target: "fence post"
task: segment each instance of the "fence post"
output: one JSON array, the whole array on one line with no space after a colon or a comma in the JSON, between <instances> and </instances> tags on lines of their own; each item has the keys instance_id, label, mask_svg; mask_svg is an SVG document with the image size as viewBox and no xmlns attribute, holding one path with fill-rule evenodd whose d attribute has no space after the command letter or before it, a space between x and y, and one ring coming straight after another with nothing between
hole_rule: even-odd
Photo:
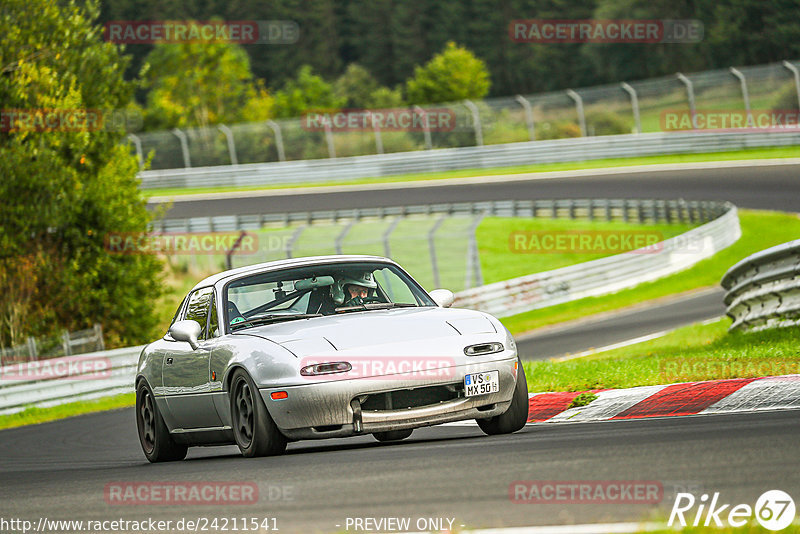
<instances>
[{"instance_id":1,"label":"fence post","mask_svg":"<svg viewBox=\"0 0 800 534\"><path fill-rule=\"evenodd\" d=\"M330 116L326 114L325 116L326 118L324 125L325 135L330 159L335 159L336 155L331 124L332 124L332 120Z\"/></svg>"},{"instance_id":2,"label":"fence post","mask_svg":"<svg viewBox=\"0 0 800 534\"><path fill-rule=\"evenodd\" d=\"M238 165L238 160L236 152L235 147L234 139L230 128L223 124L219 124L218 129L225 135L227 143L229 153L229 157L232 165Z\"/></svg>"},{"instance_id":3,"label":"fence post","mask_svg":"<svg viewBox=\"0 0 800 534\"><path fill-rule=\"evenodd\" d=\"M336 253L340 255L343 254L342 249L342 243L347 234L355 223L357 219L353 219L345 225L344 229L337 236L335 240L335 247Z\"/></svg>"},{"instance_id":4,"label":"fence post","mask_svg":"<svg viewBox=\"0 0 800 534\"><path fill-rule=\"evenodd\" d=\"M440 287L440 279L435 247L435 233L444 221L446 216L441 216L434 224L428 234L428 239L431 263L433 273L434 289Z\"/></svg>"},{"instance_id":5,"label":"fence post","mask_svg":"<svg viewBox=\"0 0 800 534\"><path fill-rule=\"evenodd\" d=\"M136 135L132 134L128 134L128 138L133 141L136 151L137 158L139 165L140 170L144 170L144 163L142 147L140 138Z\"/></svg>"},{"instance_id":6,"label":"fence post","mask_svg":"<svg viewBox=\"0 0 800 534\"><path fill-rule=\"evenodd\" d=\"M793 74L794 78L795 84L798 100L798 106L800 110L800 71L798 71L797 67L788 61L784 60L781 64L786 68Z\"/></svg>"},{"instance_id":7,"label":"fence post","mask_svg":"<svg viewBox=\"0 0 800 534\"><path fill-rule=\"evenodd\" d=\"M392 233L402 218L398 217L392 221L387 229L384 233L382 237L384 248L384 253L386 258L391 258L390 237Z\"/></svg>"},{"instance_id":8,"label":"fence post","mask_svg":"<svg viewBox=\"0 0 800 534\"><path fill-rule=\"evenodd\" d=\"M479 110L477 106L470 100L464 100L463 102L465 106L469 109L472 115L476 142L476 146L482 146L483 144L482 126L481 124Z\"/></svg>"},{"instance_id":9,"label":"fence post","mask_svg":"<svg viewBox=\"0 0 800 534\"><path fill-rule=\"evenodd\" d=\"M621 84L622 89L626 91L630 95L632 108L633 112L635 125L635 129L634 133L638 134L642 133L639 107L638 98L637 94L634 88L629 84L623 81Z\"/></svg>"},{"instance_id":10,"label":"fence post","mask_svg":"<svg viewBox=\"0 0 800 534\"><path fill-rule=\"evenodd\" d=\"M373 111L368 111L372 124L375 138L376 148L376 152L379 154L384 154L384 149L382 141L381 131L378 122L375 121L375 117Z\"/></svg>"},{"instance_id":11,"label":"fence post","mask_svg":"<svg viewBox=\"0 0 800 534\"><path fill-rule=\"evenodd\" d=\"M517 102L521 104L524 110L525 114L526 122L529 133L529 140L533 142L536 138L535 133L535 125L533 115L532 108L529 101L520 95L516 95L515 98Z\"/></svg>"},{"instance_id":12,"label":"fence post","mask_svg":"<svg viewBox=\"0 0 800 534\"><path fill-rule=\"evenodd\" d=\"M283 142L281 129L279 124L272 120L265 121L273 131L275 138L279 161L285 161L285 152Z\"/></svg>"},{"instance_id":13,"label":"fence post","mask_svg":"<svg viewBox=\"0 0 800 534\"><path fill-rule=\"evenodd\" d=\"M177 128L176 128L171 131L180 140L181 147L184 163L185 168L191 168L190 156L188 148L188 143L186 135L184 132Z\"/></svg>"},{"instance_id":14,"label":"fence post","mask_svg":"<svg viewBox=\"0 0 800 534\"><path fill-rule=\"evenodd\" d=\"M417 105L413 107L415 113L416 113L422 117L423 130L425 142L425 149L428 150L432 149L432 144L430 128L429 123L427 118L427 114L424 109Z\"/></svg>"},{"instance_id":15,"label":"fence post","mask_svg":"<svg viewBox=\"0 0 800 534\"><path fill-rule=\"evenodd\" d=\"M102 326L100 323L95 323L93 327L96 338L97 339L96 348L97 351L101 351L105 350Z\"/></svg>"},{"instance_id":16,"label":"fence post","mask_svg":"<svg viewBox=\"0 0 800 534\"><path fill-rule=\"evenodd\" d=\"M287 258L292 258L293 250L295 243L302 233L306 227L304 226L299 226L292 235L288 242L287 241L286 250Z\"/></svg>"},{"instance_id":17,"label":"fence post","mask_svg":"<svg viewBox=\"0 0 800 534\"><path fill-rule=\"evenodd\" d=\"M477 244L476 231L484 215L483 213L479 213L473 220L469 228L467 259L467 268L465 284L465 289L476 287L483 285L483 281Z\"/></svg>"},{"instance_id":18,"label":"fence post","mask_svg":"<svg viewBox=\"0 0 800 534\"><path fill-rule=\"evenodd\" d=\"M750 102L746 79L743 73L737 69L733 67L729 67L730 72L740 81L740 84L746 113L748 126L753 127L754 123L751 111Z\"/></svg>"},{"instance_id":19,"label":"fence post","mask_svg":"<svg viewBox=\"0 0 800 534\"><path fill-rule=\"evenodd\" d=\"M30 360L38 360L38 353L37 348L36 339L32 337L27 337L27 344Z\"/></svg>"},{"instance_id":20,"label":"fence post","mask_svg":"<svg viewBox=\"0 0 800 534\"><path fill-rule=\"evenodd\" d=\"M693 88L693 84L689 78L679 72L676 75L677 77L686 87L692 125L693 129L697 129L696 118L696 114L695 97Z\"/></svg>"},{"instance_id":21,"label":"fence post","mask_svg":"<svg viewBox=\"0 0 800 534\"><path fill-rule=\"evenodd\" d=\"M61 335L62 343L62 348L65 356L71 356L70 334L67 330L63 330Z\"/></svg>"},{"instance_id":22,"label":"fence post","mask_svg":"<svg viewBox=\"0 0 800 534\"><path fill-rule=\"evenodd\" d=\"M582 97L575 91L571 89L567 89L566 94L575 101L582 137L587 137L587 132L586 123L584 110Z\"/></svg>"}]
</instances>

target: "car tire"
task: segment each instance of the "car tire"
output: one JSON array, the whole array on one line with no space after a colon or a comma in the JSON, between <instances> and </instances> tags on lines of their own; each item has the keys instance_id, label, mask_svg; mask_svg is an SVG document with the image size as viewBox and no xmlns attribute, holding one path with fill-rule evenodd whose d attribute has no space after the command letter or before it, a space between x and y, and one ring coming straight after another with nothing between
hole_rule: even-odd
<instances>
[{"instance_id":1,"label":"car tire","mask_svg":"<svg viewBox=\"0 0 800 534\"><path fill-rule=\"evenodd\" d=\"M136 392L136 415L137 429L141 445L146 458L152 463L168 461L176 461L184 459L187 453L188 447L177 443L173 440L163 420L152 392L144 381L139 382Z\"/></svg>"},{"instance_id":2,"label":"car tire","mask_svg":"<svg viewBox=\"0 0 800 534\"><path fill-rule=\"evenodd\" d=\"M232 376L230 391L231 417L234 436L236 443L244 457L254 457L280 455L286 450L287 441L275 424L268 412L262 398L249 375L241 369L237 369Z\"/></svg>"},{"instance_id":3,"label":"car tire","mask_svg":"<svg viewBox=\"0 0 800 534\"><path fill-rule=\"evenodd\" d=\"M380 442L384 442L399 441L408 438L412 433L414 429L404 429L406 430L401 430L381 432L377 432L373 433L373 437Z\"/></svg>"},{"instance_id":4,"label":"car tire","mask_svg":"<svg viewBox=\"0 0 800 534\"><path fill-rule=\"evenodd\" d=\"M487 419L478 419L477 422L482 431L488 435L506 434L514 432L523 428L527 421L529 411L528 392L526 379L521 361L520 360L516 383L511 403L507 411L500 415Z\"/></svg>"}]
</instances>

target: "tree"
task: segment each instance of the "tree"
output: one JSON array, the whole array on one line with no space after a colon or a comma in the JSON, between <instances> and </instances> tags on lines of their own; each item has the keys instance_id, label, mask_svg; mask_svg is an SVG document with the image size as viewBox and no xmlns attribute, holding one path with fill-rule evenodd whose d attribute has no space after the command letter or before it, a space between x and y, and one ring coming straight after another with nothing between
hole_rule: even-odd
<instances>
[{"instance_id":1,"label":"tree","mask_svg":"<svg viewBox=\"0 0 800 534\"><path fill-rule=\"evenodd\" d=\"M339 109L345 104L345 100L334 95L332 85L313 73L311 66L305 65L299 69L296 79L287 81L283 88L275 93L275 106L276 116L284 118L291 117L297 117L312 109Z\"/></svg>"},{"instance_id":2,"label":"tree","mask_svg":"<svg viewBox=\"0 0 800 534\"><path fill-rule=\"evenodd\" d=\"M105 240L111 233L144 233L151 218L138 188L138 165L128 146L121 144L125 132L98 121L52 123L52 128L38 128L8 115L8 110L21 110L33 117L107 117L106 111L127 108L134 86L122 79L126 64L114 44L101 42L102 29L91 24L98 11L94 1L79 9L74 2L51 3L46 0L6 0L0 14L0 22L9 30L0 37L0 100L6 114L0 134L0 237L0 344L17 344L24 336L47 334L61 329L76 330L98 322L103 324L109 345L139 343L151 338L156 322L152 304L161 294L159 279L162 266L154 256L114 256L106 252Z\"/></svg>"},{"instance_id":3,"label":"tree","mask_svg":"<svg viewBox=\"0 0 800 534\"><path fill-rule=\"evenodd\" d=\"M142 73L145 84L149 89L146 122L150 128L169 128L206 127L213 124L263 120L270 119L273 101L261 82L254 82L248 57L241 46L226 42L194 43L158 44L149 55Z\"/></svg>"},{"instance_id":4,"label":"tree","mask_svg":"<svg viewBox=\"0 0 800 534\"><path fill-rule=\"evenodd\" d=\"M457 46L454 42L448 42L443 52L435 56L423 67L416 67L414 77L407 81L407 93L409 104L422 104L459 101L466 99L481 99L488 93L490 85L489 75L484 62L476 58L470 51L465 48Z\"/></svg>"},{"instance_id":5,"label":"tree","mask_svg":"<svg viewBox=\"0 0 800 534\"><path fill-rule=\"evenodd\" d=\"M366 69L354 63L348 66L344 74L337 79L334 85L334 93L336 98L342 100L346 108L364 108L368 106L371 96L378 88L378 83Z\"/></svg>"}]
</instances>

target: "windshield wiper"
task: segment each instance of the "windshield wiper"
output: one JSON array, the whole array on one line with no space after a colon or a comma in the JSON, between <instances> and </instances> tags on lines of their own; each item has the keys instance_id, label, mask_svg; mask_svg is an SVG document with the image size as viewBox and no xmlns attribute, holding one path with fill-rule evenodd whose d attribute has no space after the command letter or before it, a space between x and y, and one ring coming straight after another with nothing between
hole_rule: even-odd
<instances>
[{"instance_id":1,"label":"windshield wiper","mask_svg":"<svg viewBox=\"0 0 800 534\"><path fill-rule=\"evenodd\" d=\"M269 324L274 322L287 321L317 317L321 317L323 314L270 314L268 315L252 318L235 324L231 326L231 330L237 330L243 328L247 328L264 324ZM238 328L240 324L242 327Z\"/></svg>"},{"instance_id":2,"label":"windshield wiper","mask_svg":"<svg viewBox=\"0 0 800 534\"><path fill-rule=\"evenodd\" d=\"M371 303L355 305L356 306L341 307L334 309L338 313L345 313L353 311L378 310L385 309L399 308L418 307L414 304L404 303L395 303L390 302L386 303Z\"/></svg>"}]
</instances>

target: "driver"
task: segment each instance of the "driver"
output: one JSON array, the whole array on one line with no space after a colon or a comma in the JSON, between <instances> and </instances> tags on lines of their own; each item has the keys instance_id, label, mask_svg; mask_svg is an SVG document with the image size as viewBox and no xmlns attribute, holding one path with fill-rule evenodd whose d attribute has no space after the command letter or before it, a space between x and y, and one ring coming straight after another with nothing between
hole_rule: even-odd
<instances>
[{"instance_id":1,"label":"driver","mask_svg":"<svg viewBox=\"0 0 800 534\"><path fill-rule=\"evenodd\" d=\"M331 291L333 299L337 304L344 304L345 307L357 306L376 299L370 295L377 287L376 283L371 272L367 271L354 276L344 275L331 287Z\"/></svg>"}]
</instances>

